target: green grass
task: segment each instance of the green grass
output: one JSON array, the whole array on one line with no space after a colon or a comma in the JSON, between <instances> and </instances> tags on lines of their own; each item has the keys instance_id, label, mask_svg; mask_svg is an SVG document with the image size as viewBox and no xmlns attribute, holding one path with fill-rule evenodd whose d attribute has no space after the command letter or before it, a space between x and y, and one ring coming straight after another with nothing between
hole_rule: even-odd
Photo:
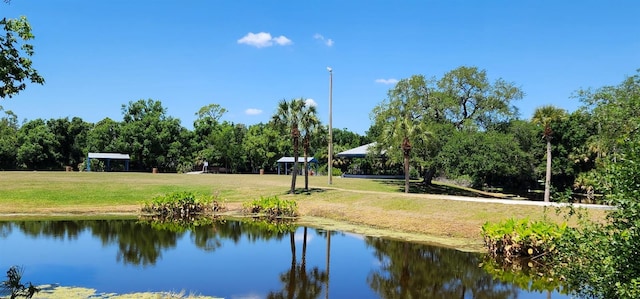
<instances>
[{"instance_id":1,"label":"green grass","mask_svg":"<svg viewBox=\"0 0 640 299\"><path fill-rule=\"evenodd\" d=\"M233 202L242 202L266 196L286 195L290 186L290 176L264 175L233 175L217 174L201 175L133 173L77 172L12 172L0 172L0 205L27 208L47 207L52 208L74 205L87 206L133 205L168 193L185 191L206 195L218 195L224 199ZM345 188L356 190L393 191L393 188L372 180L364 180L335 178L333 185L329 186L326 177L310 177L310 188L314 188L311 193L320 197L328 197L326 187ZM299 193L304 186L304 177L299 175L296 187Z\"/></svg>"},{"instance_id":2,"label":"green grass","mask_svg":"<svg viewBox=\"0 0 640 299\"><path fill-rule=\"evenodd\" d=\"M297 200L302 215L326 218L367 226L434 236L464 238L476 243L481 242L480 229L485 222L498 222L508 218L528 218L534 220L549 216L561 222L561 217L545 211L543 207L457 201L441 199L439 194L454 195L479 196L479 191L442 184L427 186L412 181L411 190L421 194L404 194L404 181L357 179L334 177L332 186L328 184L327 177L309 177L310 192L303 192L304 176L298 176L296 195L289 194L291 176L283 175L179 174L76 172L0 172L0 213L37 213L43 217L53 212L86 214L125 211L131 212L153 198L175 192L188 192L199 195L214 195L229 204L239 204L266 197L278 197L284 200ZM596 219L604 219L604 211L591 211Z\"/></svg>"}]
</instances>

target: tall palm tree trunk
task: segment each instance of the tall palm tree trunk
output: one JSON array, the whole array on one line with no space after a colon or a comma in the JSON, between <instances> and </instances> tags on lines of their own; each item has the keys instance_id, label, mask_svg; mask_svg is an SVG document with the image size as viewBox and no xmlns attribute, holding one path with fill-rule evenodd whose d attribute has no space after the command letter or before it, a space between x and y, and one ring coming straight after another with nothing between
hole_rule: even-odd
<instances>
[{"instance_id":1,"label":"tall palm tree trunk","mask_svg":"<svg viewBox=\"0 0 640 299\"><path fill-rule=\"evenodd\" d=\"M404 157L404 164L405 186L405 193L409 193L409 183L410 179L409 168L409 160L411 148L411 145L409 140L408 137L404 137L402 144L402 146Z\"/></svg>"},{"instance_id":2,"label":"tall palm tree trunk","mask_svg":"<svg viewBox=\"0 0 640 299\"><path fill-rule=\"evenodd\" d=\"M549 203L550 199L551 177L551 167L552 163L551 150L551 143L550 139L547 139L547 150L546 157L547 155L546 166L545 188L544 197L544 201Z\"/></svg>"},{"instance_id":3,"label":"tall palm tree trunk","mask_svg":"<svg viewBox=\"0 0 640 299\"><path fill-rule=\"evenodd\" d=\"M291 194L295 194L296 182L298 170L299 145L298 138L299 137L294 137L294 142L293 140L294 146L293 145L294 161L294 165L292 175L291 188L290 192Z\"/></svg>"},{"instance_id":4,"label":"tall palm tree trunk","mask_svg":"<svg viewBox=\"0 0 640 299\"><path fill-rule=\"evenodd\" d=\"M404 155L404 167L405 185L405 193L409 193L409 183L410 179L409 170L409 156L406 152Z\"/></svg>"},{"instance_id":5,"label":"tall palm tree trunk","mask_svg":"<svg viewBox=\"0 0 640 299\"><path fill-rule=\"evenodd\" d=\"M309 190L308 183L309 185L308 170L308 155L309 141L307 136L306 135L303 141L304 161L304 165L305 185L305 191L308 192Z\"/></svg>"}]
</instances>

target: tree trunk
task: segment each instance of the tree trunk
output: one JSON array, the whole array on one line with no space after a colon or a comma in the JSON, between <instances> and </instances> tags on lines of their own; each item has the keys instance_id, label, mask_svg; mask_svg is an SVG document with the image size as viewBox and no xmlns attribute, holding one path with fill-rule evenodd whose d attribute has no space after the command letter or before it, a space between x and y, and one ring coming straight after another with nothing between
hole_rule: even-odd
<instances>
[{"instance_id":1,"label":"tree trunk","mask_svg":"<svg viewBox=\"0 0 640 299\"><path fill-rule=\"evenodd\" d=\"M404 157L404 165L405 183L405 193L409 193L409 184L410 180L409 171L409 157L408 153L405 152Z\"/></svg>"},{"instance_id":2,"label":"tree trunk","mask_svg":"<svg viewBox=\"0 0 640 299\"><path fill-rule=\"evenodd\" d=\"M305 139L303 142L304 150L304 165L305 185L305 191L307 192L309 191L308 186L308 180L309 182L308 173L308 160L307 162L308 154L308 140Z\"/></svg>"},{"instance_id":3,"label":"tree trunk","mask_svg":"<svg viewBox=\"0 0 640 299\"><path fill-rule=\"evenodd\" d=\"M410 141L408 137L404 137L402 144L402 146L404 157L404 163L405 185L405 193L409 193L409 183L410 179L409 168L409 162L410 152L412 147Z\"/></svg>"},{"instance_id":4,"label":"tree trunk","mask_svg":"<svg viewBox=\"0 0 640 299\"><path fill-rule=\"evenodd\" d=\"M298 170L298 159L299 155L298 153L299 149L298 138L294 137L293 145L294 145L293 149L294 157L294 164L292 176L291 187L290 193L295 195L296 182Z\"/></svg>"},{"instance_id":5,"label":"tree trunk","mask_svg":"<svg viewBox=\"0 0 640 299\"><path fill-rule=\"evenodd\" d=\"M550 199L551 177L551 166L552 162L551 151L551 143L549 139L547 139L547 150L546 157L547 155L546 167L545 188L544 197L544 201L549 203Z\"/></svg>"},{"instance_id":6,"label":"tree trunk","mask_svg":"<svg viewBox=\"0 0 640 299\"><path fill-rule=\"evenodd\" d=\"M434 177L436 172L436 168L434 167L429 167L423 174L423 182L421 182L425 185L431 185L432 183L433 177Z\"/></svg>"}]
</instances>

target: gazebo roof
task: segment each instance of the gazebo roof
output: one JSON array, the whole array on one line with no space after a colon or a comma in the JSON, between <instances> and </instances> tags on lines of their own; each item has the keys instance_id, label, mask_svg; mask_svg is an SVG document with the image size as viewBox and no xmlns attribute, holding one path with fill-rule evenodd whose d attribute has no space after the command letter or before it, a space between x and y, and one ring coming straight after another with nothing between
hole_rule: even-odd
<instances>
[{"instance_id":1,"label":"gazebo roof","mask_svg":"<svg viewBox=\"0 0 640 299\"><path fill-rule=\"evenodd\" d=\"M293 163L294 161L294 157L283 157L279 159L276 161L279 163ZM312 163L318 163L318 161L313 157L307 157L307 162ZM298 157L298 163L304 163L304 157Z\"/></svg>"},{"instance_id":2,"label":"gazebo roof","mask_svg":"<svg viewBox=\"0 0 640 299\"><path fill-rule=\"evenodd\" d=\"M358 158L362 158L366 156L369 149L375 146L375 142L367 144L354 148L336 154L337 157Z\"/></svg>"},{"instance_id":3,"label":"gazebo roof","mask_svg":"<svg viewBox=\"0 0 640 299\"><path fill-rule=\"evenodd\" d=\"M125 160L129 160L130 158L129 154L115 153L88 153L88 158L93 159L114 159Z\"/></svg>"}]
</instances>

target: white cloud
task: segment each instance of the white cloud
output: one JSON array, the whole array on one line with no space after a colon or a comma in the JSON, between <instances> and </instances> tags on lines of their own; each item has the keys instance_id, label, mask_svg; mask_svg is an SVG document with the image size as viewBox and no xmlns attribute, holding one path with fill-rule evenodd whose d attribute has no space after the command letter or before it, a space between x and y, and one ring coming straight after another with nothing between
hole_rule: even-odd
<instances>
[{"instance_id":1,"label":"white cloud","mask_svg":"<svg viewBox=\"0 0 640 299\"><path fill-rule=\"evenodd\" d=\"M278 44L284 46L284 45L288 45L292 44L292 41L286 37L284 36L280 36L272 39Z\"/></svg>"},{"instance_id":2,"label":"white cloud","mask_svg":"<svg viewBox=\"0 0 640 299\"><path fill-rule=\"evenodd\" d=\"M332 39L327 39L325 43L326 45L330 47L333 46L334 42Z\"/></svg>"},{"instance_id":3,"label":"white cloud","mask_svg":"<svg viewBox=\"0 0 640 299\"><path fill-rule=\"evenodd\" d=\"M326 46L330 47L333 46L334 42L332 39L325 38L323 35L317 33L315 34L314 34L313 38L322 41Z\"/></svg>"},{"instance_id":4,"label":"white cloud","mask_svg":"<svg viewBox=\"0 0 640 299\"><path fill-rule=\"evenodd\" d=\"M263 111L259 109L251 108L245 110L245 114L250 115L257 115L262 114Z\"/></svg>"},{"instance_id":5,"label":"white cloud","mask_svg":"<svg viewBox=\"0 0 640 299\"><path fill-rule=\"evenodd\" d=\"M308 106L317 106L317 102L316 104L315 100L308 98L310 99L306 99L305 101L305 105Z\"/></svg>"},{"instance_id":6,"label":"white cloud","mask_svg":"<svg viewBox=\"0 0 640 299\"><path fill-rule=\"evenodd\" d=\"M397 79L391 78L389 79L376 79L375 81L376 83L387 84L387 85L391 84L395 84L399 81Z\"/></svg>"},{"instance_id":7,"label":"white cloud","mask_svg":"<svg viewBox=\"0 0 640 299\"><path fill-rule=\"evenodd\" d=\"M283 46L292 44L292 41L286 37L282 35L278 37L272 37L270 33L262 32L255 34L249 31L249 33L237 41L240 44L245 44L259 48L267 47L271 46L275 43Z\"/></svg>"}]
</instances>

